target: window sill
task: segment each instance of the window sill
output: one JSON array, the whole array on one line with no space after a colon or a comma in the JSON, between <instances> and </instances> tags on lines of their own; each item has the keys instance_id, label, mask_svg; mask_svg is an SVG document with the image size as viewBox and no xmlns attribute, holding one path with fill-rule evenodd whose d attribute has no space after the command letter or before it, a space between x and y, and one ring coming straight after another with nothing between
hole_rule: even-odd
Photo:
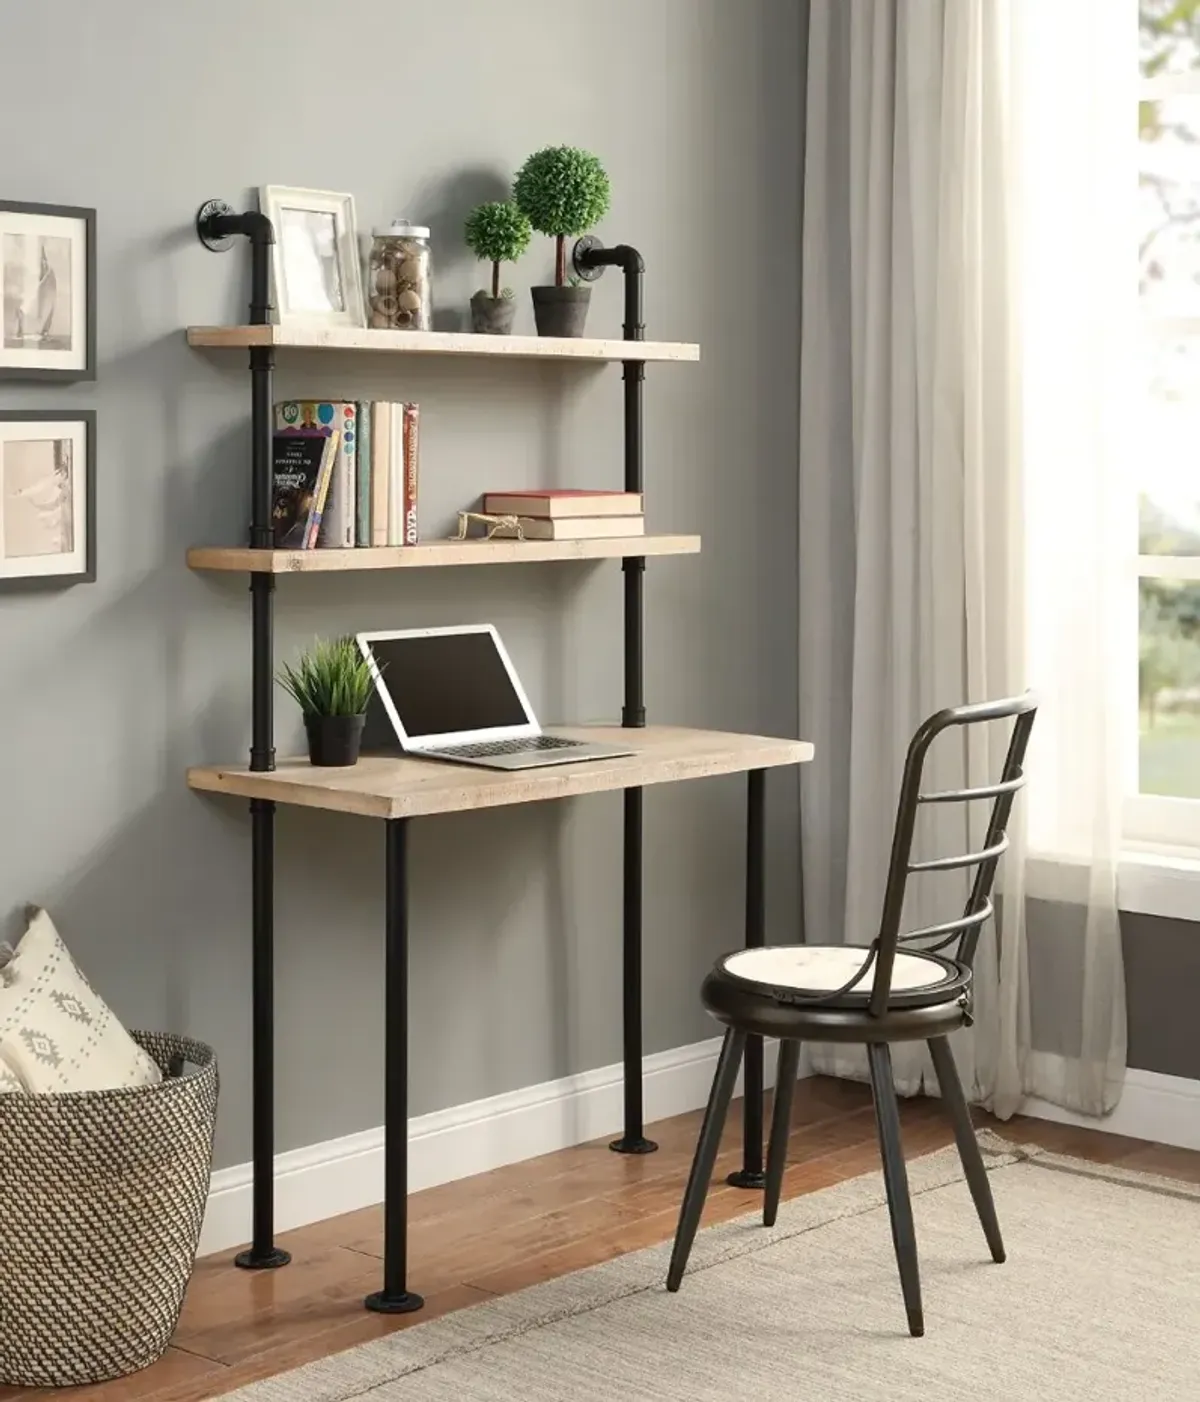
<instances>
[{"instance_id":1,"label":"window sill","mask_svg":"<svg viewBox=\"0 0 1200 1402\"><path fill-rule=\"evenodd\" d=\"M1200 923L1200 852L1128 849L1121 854L1118 870L1118 906L1121 911ZM1065 856L1042 856L1030 859L1027 865L1027 893L1031 898L1085 904L1087 899L1087 868L1085 864Z\"/></svg>"}]
</instances>

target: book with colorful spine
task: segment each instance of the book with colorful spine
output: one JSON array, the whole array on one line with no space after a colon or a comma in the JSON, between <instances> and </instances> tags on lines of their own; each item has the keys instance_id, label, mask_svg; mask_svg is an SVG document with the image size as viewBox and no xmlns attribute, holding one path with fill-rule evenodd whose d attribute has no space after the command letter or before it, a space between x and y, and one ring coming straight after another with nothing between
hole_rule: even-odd
<instances>
[{"instance_id":1,"label":"book with colorful spine","mask_svg":"<svg viewBox=\"0 0 1200 1402\"><path fill-rule=\"evenodd\" d=\"M281 433L316 432L327 434L339 433L340 451L334 469L317 544L323 548L351 548L356 542L357 462L357 406L354 402L331 401L282 401L275 406L276 428Z\"/></svg>"},{"instance_id":2,"label":"book with colorful spine","mask_svg":"<svg viewBox=\"0 0 1200 1402\"><path fill-rule=\"evenodd\" d=\"M272 512L273 542L276 548L308 550L315 546L340 445L340 434L301 430L273 435L272 488Z\"/></svg>"}]
</instances>

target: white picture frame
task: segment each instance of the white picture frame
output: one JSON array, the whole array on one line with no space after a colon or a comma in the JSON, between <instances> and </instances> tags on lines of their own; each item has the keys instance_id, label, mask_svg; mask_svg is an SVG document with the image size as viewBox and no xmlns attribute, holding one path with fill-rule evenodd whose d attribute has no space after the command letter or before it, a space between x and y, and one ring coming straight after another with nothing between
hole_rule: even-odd
<instances>
[{"instance_id":1,"label":"white picture frame","mask_svg":"<svg viewBox=\"0 0 1200 1402\"><path fill-rule=\"evenodd\" d=\"M321 326L365 327L361 264L354 201L351 194L269 184L260 190L260 210L271 219L275 234L272 263L276 317L280 324Z\"/></svg>"},{"instance_id":2,"label":"white picture frame","mask_svg":"<svg viewBox=\"0 0 1200 1402\"><path fill-rule=\"evenodd\" d=\"M96 580L95 411L38 410L34 411L0 411L0 589L34 585L61 586Z\"/></svg>"}]
</instances>

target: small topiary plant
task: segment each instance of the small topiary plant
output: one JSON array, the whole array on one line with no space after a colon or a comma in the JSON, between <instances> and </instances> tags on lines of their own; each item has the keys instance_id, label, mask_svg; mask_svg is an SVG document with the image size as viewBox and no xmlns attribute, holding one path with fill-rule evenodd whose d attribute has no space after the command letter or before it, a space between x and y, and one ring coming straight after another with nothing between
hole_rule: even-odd
<instances>
[{"instance_id":1,"label":"small topiary plant","mask_svg":"<svg viewBox=\"0 0 1200 1402\"><path fill-rule=\"evenodd\" d=\"M567 283L566 270L565 238L579 236L595 225L608 210L610 202L610 184L608 176L596 155L577 148L558 146L542 149L528 158L516 176L513 192L515 202L528 218L533 228L556 239L555 286L563 286Z\"/></svg>"},{"instance_id":2,"label":"small topiary plant","mask_svg":"<svg viewBox=\"0 0 1200 1402\"><path fill-rule=\"evenodd\" d=\"M491 296L494 300L501 297L500 278L500 266L502 262L515 262L527 250L532 234L532 225L526 214L512 201L493 201L478 205L467 218L464 229L465 242L478 259L492 262ZM505 289L503 295L511 296L511 290Z\"/></svg>"}]
</instances>

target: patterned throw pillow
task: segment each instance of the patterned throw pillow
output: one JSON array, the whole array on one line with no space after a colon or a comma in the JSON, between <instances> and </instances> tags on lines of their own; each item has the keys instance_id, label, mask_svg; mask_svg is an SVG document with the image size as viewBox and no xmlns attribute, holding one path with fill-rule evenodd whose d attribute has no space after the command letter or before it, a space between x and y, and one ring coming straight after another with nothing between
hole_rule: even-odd
<instances>
[{"instance_id":1,"label":"patterned throw pillow","mask_svg":"<svg viewBox=\"0 0 1200 1402\"><path fill-rule=\"evenodd\" d=\"M29 925L14 954L0 968L0 1065L17 1074L17 1088L36 1093L103 1090L154 1084L162 1078L158 1067L133 1040L100 997L92 989L64 945L46 911L32 910Z\"/></svg>"},{"instance_id":2,"label":"patterned throw pillow","mask_svg":"<svg viewBox=\"0 0 1200 1402\"><path fill-rule=\"evenodd\" d=\"M4 1061L0 1058L0 1094L24 1091L23 1084L15 1072L10 1069Z\"/></svg>"}]
</instances>

